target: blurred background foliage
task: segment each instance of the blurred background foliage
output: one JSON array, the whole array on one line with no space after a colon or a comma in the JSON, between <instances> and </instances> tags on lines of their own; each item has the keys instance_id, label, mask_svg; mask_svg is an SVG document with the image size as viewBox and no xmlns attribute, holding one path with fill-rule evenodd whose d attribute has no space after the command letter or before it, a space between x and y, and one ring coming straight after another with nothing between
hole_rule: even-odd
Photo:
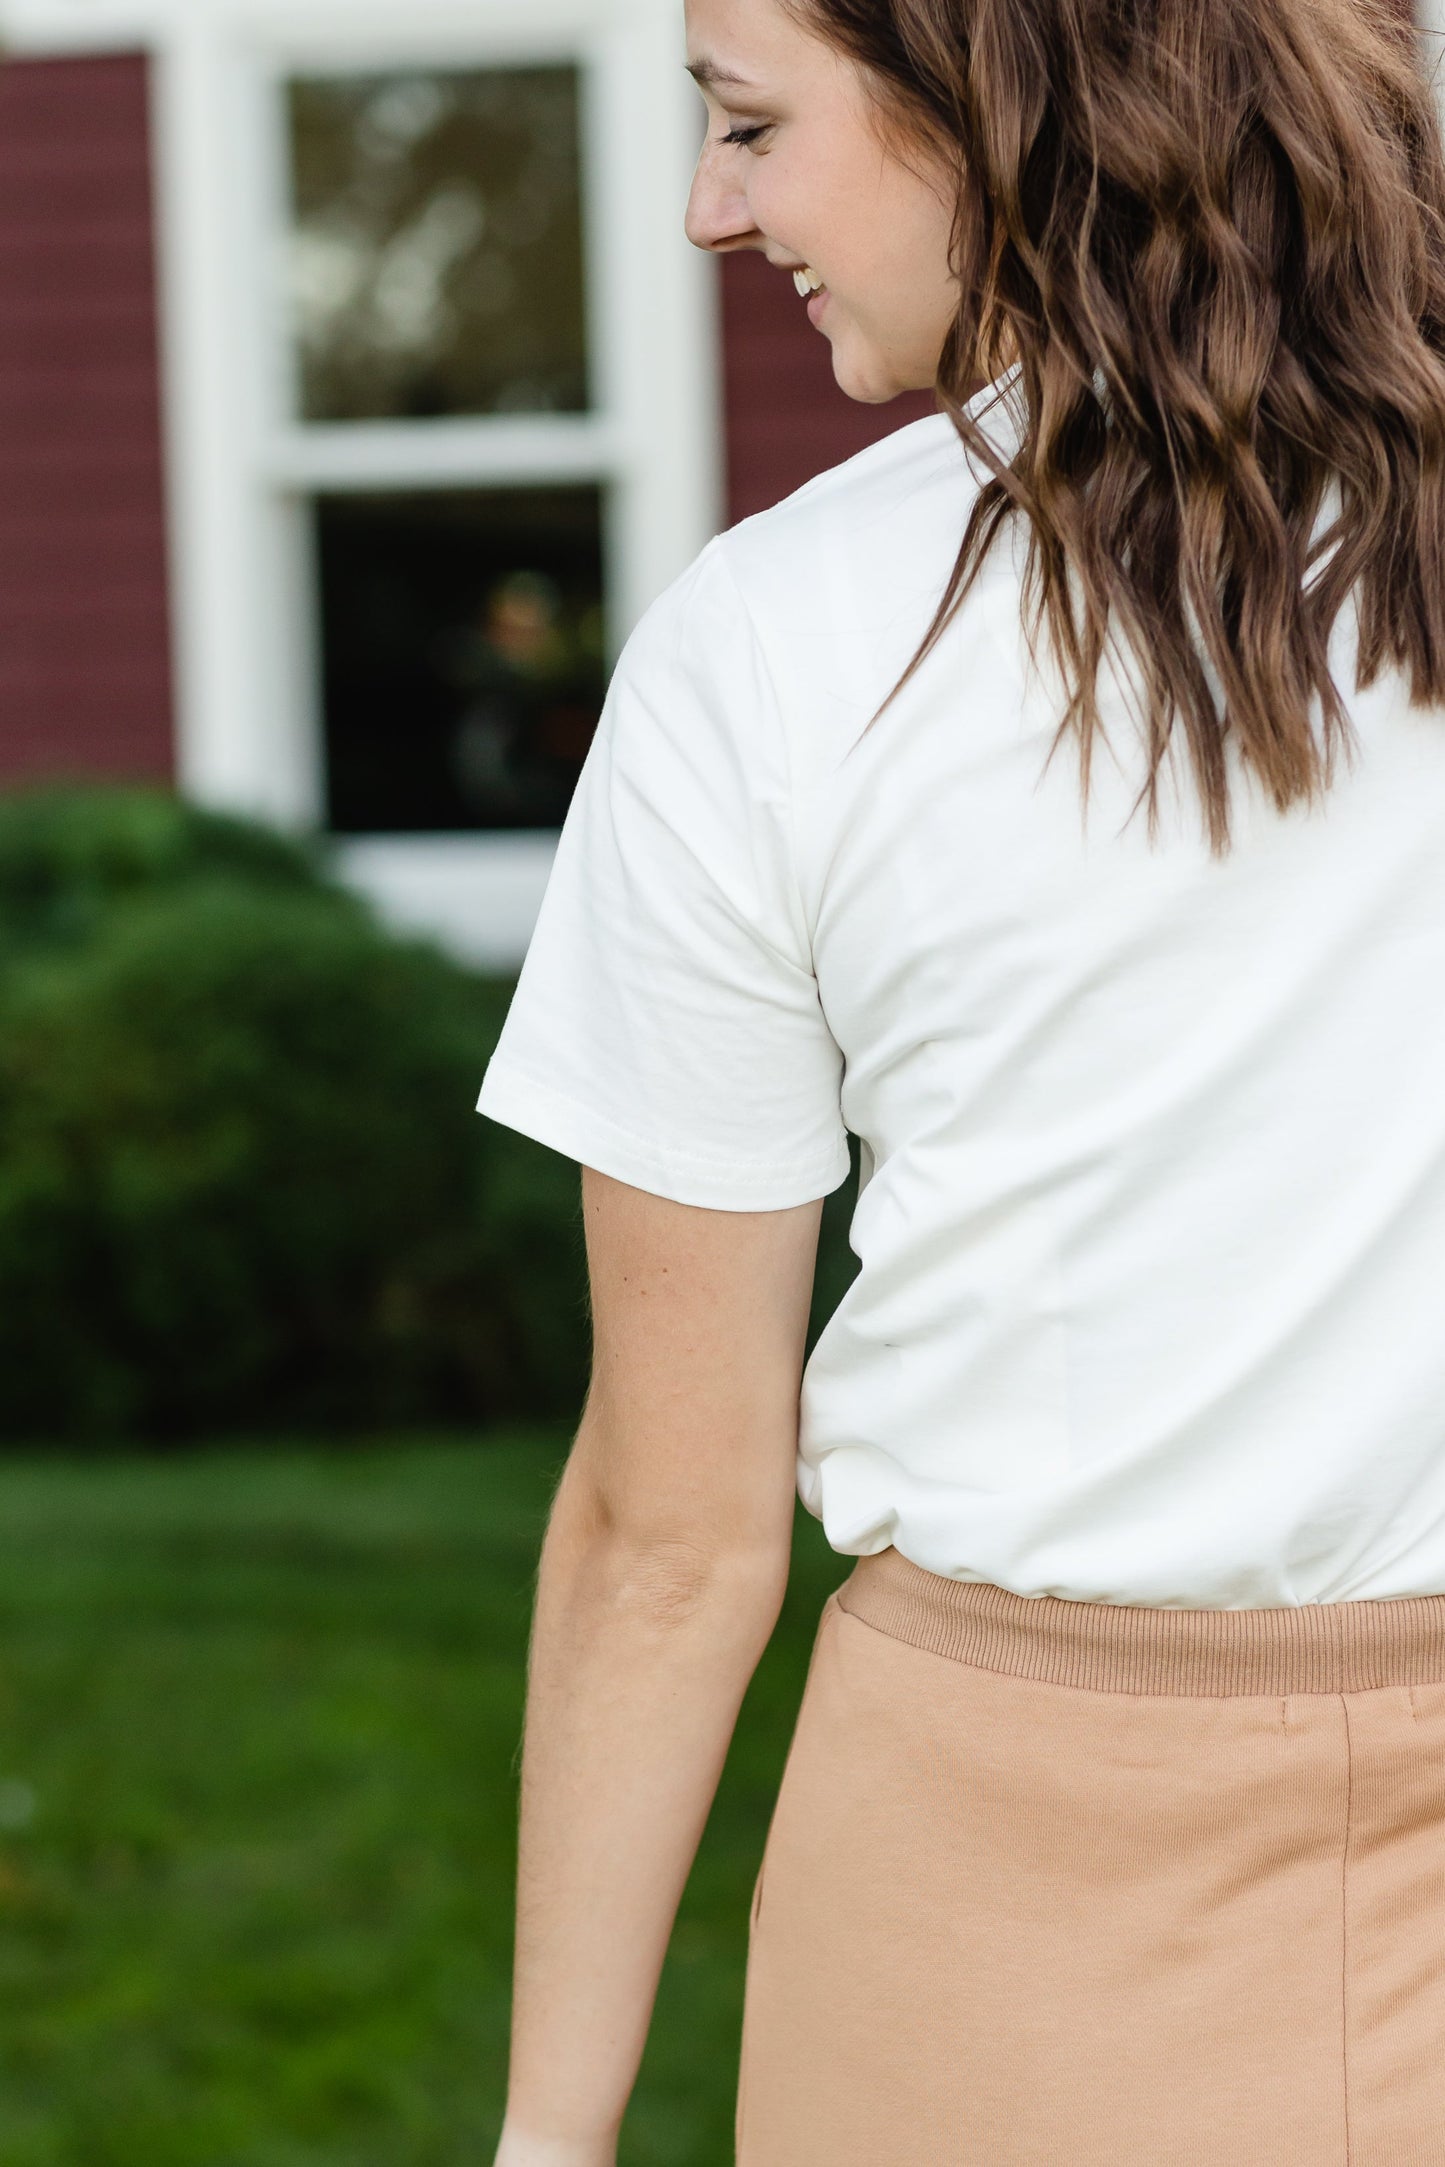
<instances>
[{"instance_id":1,"label":"blurred background foliage","mask_svg":"<svg viewBox=\"0 0 1445 2167\"><path fill-rule=\"evenodd\" d=\"M6 2167L484 2167L503 2111L517 1774L532 1584L547 1507L586 1388L586 1282L576 1166L473 1112L511 988L385 930L309 847L148 789L53 786L0 800L0 1457L0 2159ZM620 2156L623 2167L729 2167L749 1900L822 1600L849 1568L800 1510L788 1602L750 1691L679 1919ZM811 1340L848 1282L850 1182L826 1201Z\"/></svg>"},{"instance_id":2,"label":"blurred background foliage","mask_svg":"<svg viewBox=\"0 0 1445 2167\"><path fill-rule=\"evenodd\" d=\"M475 1094L509 1000L510 982L477 976L426 943L398 939L303 846L152 790L48 787L0 802L0 1438L177 1440L226 1432L374 1432L392 1426L564 1417L581 1406L587 1363L585 1265L574 1164L474 1114ZM830 1201L819 1264L815 1330L848 1279L847 1186Z\"/></svg>"}]
</instances>

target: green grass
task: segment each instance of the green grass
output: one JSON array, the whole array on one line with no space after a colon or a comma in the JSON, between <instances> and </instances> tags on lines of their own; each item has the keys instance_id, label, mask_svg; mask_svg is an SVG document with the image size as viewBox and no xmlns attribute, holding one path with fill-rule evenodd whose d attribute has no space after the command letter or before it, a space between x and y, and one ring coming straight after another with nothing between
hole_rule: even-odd
<instances>
[{"instance_id":1,"label":"green grass","mask_svg":"<svg viewBox=\"0 0 1445 2167\"><path fill-rule=\"evenodd\" d=\"M547 1499L567 1441L553 1432L383 1451L231 1450L177 1458L42 1459L0 1463L0 2159L6 2167L490 2167L504 2092L518 1745L530 1587ZM749 1896L823 1598L848 1568L799 1512L795 1568L782 1620L750 1690L669 1954L647 2055L621 2145L622 2167L728 2167Z\"/></svg>"}]
</instances>

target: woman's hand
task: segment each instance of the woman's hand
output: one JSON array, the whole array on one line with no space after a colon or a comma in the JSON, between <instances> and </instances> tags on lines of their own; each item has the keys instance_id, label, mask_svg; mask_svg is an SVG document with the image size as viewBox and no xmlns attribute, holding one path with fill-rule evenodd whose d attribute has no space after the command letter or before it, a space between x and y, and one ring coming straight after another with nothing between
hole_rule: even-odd
<instances>
[{"instance_id":1,"label":"woman's hand","mask_svg":"<svg viewBox=\"0 0 1445 2167\"><path fill-rule=\"evenodd\" d=\"M523 2135L503 2129L493 2167L616 2167L616 2141L612 2138L592 2140L549 2138Z\"/></svg>"}]
</instances>

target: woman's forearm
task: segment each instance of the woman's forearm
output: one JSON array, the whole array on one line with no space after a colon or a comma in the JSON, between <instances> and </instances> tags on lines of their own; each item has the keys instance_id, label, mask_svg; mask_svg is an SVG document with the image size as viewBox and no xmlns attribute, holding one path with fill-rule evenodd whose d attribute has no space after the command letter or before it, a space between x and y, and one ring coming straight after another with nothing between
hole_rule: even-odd
<instances>
[{"instance_id":1,"label":"woman's forearm","mask_svg":"<svg viewBox=\"0 0 1445 2167\"><path fill-rule=\"evenodd\" d=\"M675 1912L712 1802L742 1697L778 1616L787 1563L700 1544L646 1542L605 1530L569 1505L564 1482L544 1541L532 1630L522 1765L511 2059L506 2127L497 2163L544 2157L543 2142L577 2147L577 2161L608 2160L640 2062Z\"/></svg>"}]
</instances>

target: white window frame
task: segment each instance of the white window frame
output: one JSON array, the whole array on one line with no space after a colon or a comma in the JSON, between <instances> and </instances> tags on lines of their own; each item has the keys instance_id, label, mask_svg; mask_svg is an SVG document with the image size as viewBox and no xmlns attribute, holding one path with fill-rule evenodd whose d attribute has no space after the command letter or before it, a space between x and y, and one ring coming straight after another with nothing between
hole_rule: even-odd
<instances>
[{"instance_id":1,"label":"white window frame","mask_svg":"<svg viewBox=\"0 0 1445 2167\"><path fill-rule=\"evenodd\" d=\"M0 0L0 25L17 52L148 49L154 57L154 133L179 782L189 797L303 832L320 827L323 801L316 571L309 501L316 492L598 481L604 489L607 637L613 655L642 610L715 533L722 517L719 323L715 265L685 242L681 216L704 115L685 73L680 0L219 0ZM283 82L293 74L558 62L579 65L591 405L589 414L301 425L293 419L280 264L286 220ZM395 923L430 932L484 967L515 968L529 936L556 840L552 830L341 840L337 864Z\"/></svg>"}]
</instances>

